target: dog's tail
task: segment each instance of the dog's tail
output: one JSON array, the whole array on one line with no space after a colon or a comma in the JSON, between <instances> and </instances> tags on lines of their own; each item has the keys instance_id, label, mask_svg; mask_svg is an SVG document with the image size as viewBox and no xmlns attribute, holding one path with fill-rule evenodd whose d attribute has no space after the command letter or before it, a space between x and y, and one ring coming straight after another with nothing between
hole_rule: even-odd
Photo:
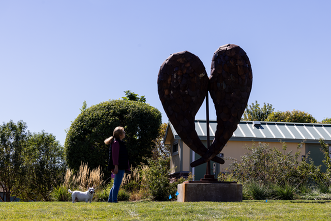
<instances>
[{"instance_id":1,"label":"dog's tail","mask_svg":"<svg viewBox=\"0 0 331 221\"><path fill-rule=\"evenodd\" d=\"M68 191L69 193L73 193L72 192L69 188Z\"/></svg>"}]
</instances>

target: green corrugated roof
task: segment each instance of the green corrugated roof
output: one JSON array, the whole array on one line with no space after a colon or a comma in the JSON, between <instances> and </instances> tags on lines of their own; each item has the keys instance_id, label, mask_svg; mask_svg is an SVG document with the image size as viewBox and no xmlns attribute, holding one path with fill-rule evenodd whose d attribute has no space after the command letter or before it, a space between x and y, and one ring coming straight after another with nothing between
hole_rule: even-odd
<instances>
[{"instance_id":1,"label":"green corrugated roof","mask_svg":"<svg viewBox=\"0 0 331 221\"><path fill-rule=\"evenodd\" d=\"M313 143L318 142L321 138L328 142L331 142L331 124L321 124L303 123L283 122L241 121L238 125L237 129L234 132L230 140L249 141L266 141L270 142L277 141L277 142L281 140L287 142L298 142ZM201 140L207 140L207 124L205 120L195 120L195 129ZM210 138L214 139L216 129L217 125L217 121L210 121L209 128L210 126ZM180 138L171 123L169 123L168 127L172 132L176 140ZM169 134L167 132L166 136Z\"/></svg>"}]
</instances>

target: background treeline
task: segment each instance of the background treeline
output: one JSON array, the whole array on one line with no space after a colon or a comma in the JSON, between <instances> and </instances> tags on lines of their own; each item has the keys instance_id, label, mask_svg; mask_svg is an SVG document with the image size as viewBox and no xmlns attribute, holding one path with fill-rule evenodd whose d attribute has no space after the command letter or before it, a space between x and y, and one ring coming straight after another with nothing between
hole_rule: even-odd
<instances>
[{"instance_id":1,"label":"background treeline","mask_svg":"<svg viewBox=\"0 0 331 221\"><path fill-rule=\"evenodd\" d=\"M286 122L309 123L316 123L331 124L331 118L326 118L319 122L310 114L302 111L297 110L289 111L273 111L276 109L271 105L273 104L265 103L262 107L256 100L255 103L251 103L253 104L247 106L241 120L248 121L259 121L282 122Z\"/></svg>"},{"instance_id":2,"label":"background treeline","mask_svg":"<svg viewBox=\"0 0 331 221\"><path fill-rule=\"evenodd\" d=\"M34 200L50 200L50 194L54 187L62 183L63 175L66 169L64 157L64 149L55 138L52 134L48 134L43 131L39 133L30 133L27 129L26 123L22 121L15 123L12 121L0 125L0 184L4 193L1 197L1 201L10 201L10 196L15 196L25 201Z\"/></svg>"},{"instance_id":3,"label":"background treeline","mask_svg":"<svg viewBox=\"0 0 331 221\"><path fill-rule=\"evenodd\" d=\"M126 96L121 99L107 101L90 107L84 102L80 113L67 131L67 135L64 147L61 146L54 136L43 131L39 133L31 133L23 121L3 123L0 127L0 184L5 194L0 196L2 200L10 201L10 195L28 201L69 200L68 189L86 191L88 186L94 186L96 190L95 200L106 201L112 184L111 173L107 170L108 162L108 147L102 141L112 135L112 130L117 126L124 126L127 134L126 139L132 166L131 173L125 175L119 194L119 200L172 200L176 198L177 184L192 178L191 176L177 180L169 178L170 170L170 146L164 145L163 140L166 130L167 124L161 124L161 113L155 108L146 103L146 98L129 91L125 91ZM239 161L235 161L231 166L228 173L220 174L218 180L237 181L243 184L245 199L262 199L266 198L283 199L291 199L299 197L308 197L314 194L319 196L330 193L330 178L331 172L328 156L328 145L321 141L321 149L325 155L324 163L328 168L326 172L322 172L319 166L315 166L308 155L304 161L299 161L297 153L287 152L285 143L282 152L262 143L248 148L248 153ZM311 123L318 122L311 115L301 111L274 112L272 105L264 103L263 108L256 102L251 105L247 106L242 120L302 122ZM326 118L320 123L331 123L331 118Z\"/></svg>"}]
</instances>

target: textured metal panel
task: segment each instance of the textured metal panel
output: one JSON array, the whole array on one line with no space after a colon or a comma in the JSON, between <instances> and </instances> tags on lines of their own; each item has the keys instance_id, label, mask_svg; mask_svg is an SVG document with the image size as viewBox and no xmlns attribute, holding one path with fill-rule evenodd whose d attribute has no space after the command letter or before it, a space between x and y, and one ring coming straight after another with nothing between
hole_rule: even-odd
<instances>
[{"instance_id":1,"label":"textured metal panel","mask_svg":"<svg viewBox=\"0 0 331 221\"><path fill-rule=\"evenodd\" d=\"M331 141L331 125L329 126L330 125L326 126L323 126L323 130L327 133Z\"/></svg>"},{"instance_id":2,"label":"textured metal panel","mask_svg":"<svg viewBox=\"0 0 331 221\"><path fill-rule=\"evenodd\" d=\"M238 124L237 128L234 132L231 139L235 138L237 141L238 139L247 140L257 139L264 140L290 140L300 142L302 141L309 142L309 141L316 142L321 138L327 141L331 141L331 125L313 124L294 123L272 122L261 122L261 126L257 128L253 126L253 122L249 121L243 121ZM198 136L205 139L206 135L206 121L200 120L199 121L195 121L195 125ZM213 133L216 129L217 125L217 121L211 121L210 123L211 135L211 140L215 138ZM179 137L173 127L171 127L175 137L177 138Z\"/></svg>"},{"instance_id":3,"label":"textured metal panel","mask_svg":"<svg viewBox=\"0 0 331 221\"><path fill-rule=\"evenodd\" d=\"M210 135L212 136L215 136L215 133L217 129L217 124L215 121L214 123L210 123L210 133L211 131Z\"/></svg>"},{"instance_id":4,"label":"textured metal panel","mask_svg":"<svg viewBox=\"0 0 331 221\"><path fill-rule=\"evenodd\" d=\"M252 126L252 124L249 124L249 128L250 126L255 135L255 137L260 138L264 138L267 136L264 134L264 130L263 127L259 126L259 127Z\"/></svg>"},{"instance_id":5,"label":"textured metal panel","mask_svg":"<svg viewBox=\"0 0 331 221\"><path fill-rule=\"evenodd\" d=\"M275 138L279 138L283 139L283 137L281 133L277 128L277 125L273 123L268 123L268 126L272 132L275 136Z\"/></svg>"},{"instance_id":6,"label":"textured metal panel","mask_svg":"<svg viewBox=\"0 0 331 221\"><path fill-rule=\"evenodd\" d=\"M234 132L235 133L233 133L235 137L244 137L243 132L242 134L239 128L240 124L239 124L237 128Z\"/></svg>"},{"instance_id":7,"label":"textured metal panel","mask_svg":"<svg viewBox=\"0 0 331 221\"><path fill-rule=\"evenodd\" d=\"M298 128L295 124L294 127L300 136L301 139L305 139L305 138L303 134L300 129L302 127L299 126Z\"/></svg>"},{"instance_id":8,"label":"textured metal panel","mask_svg":"<svg viewBox=\"0 0 331 221\"><path fill-rule=\"evenodd\" d=\"M314 139L318 139L319 140L320 139L320 135L315 131L317 130L315 130L313 125L305 125L305 126L313 137Z\"/></svg>"},{"instance_id":9,"label":"textured metal panel","mask_svg":"<svg viewBox=\"0 0 331 221\"><path fill-rule=\"evenodd\" d=\"M321 132L323 132L317 128L319 128L320 127L316 127L315 124L313 128L314 128L314 129L318 134L321 138L325 140L325 136L323 136ZM320 129L322 129L321 127Z\"/></svg>"},{"instance_id":10,"label":"textured metal panel","mask_svg":"<svg viewBox=\"0 0 331 221\"><path fill-rule=\"evenodd\" d=\"M302 139L302 138L298 132L295 128L293 124L286 124L285 126L287 130L288 130L291 135L293 139Z\"/></svg>"},{"instance_id":11,"label":"textured metal panel","mask_svg":"<svg viewBox=\"0 0 331 221\"><path fill-rule=\"evenodd\" d=\"M244 133L246 137L255 137L255 136L251 131L249 128L249 125L246 123L242 124L240 124L241 128Z\"/></svg>"},{"instance_id":12,"label":"textured metal panel","mask_svg":"<svg viewBox=\"0 0 331 221\"><path fill-rule=\"evenodd\" d=\"M202 129L202 133L204 134L205 137L207 134L207 127L205 126L207 126L206 122L201 121L199 122L200 124Z\"/></svg>"},{"instance_id":13,"label":"textured metal panel","mask_svg":"<svg viewBox=\"0 0 331 221\"><path fill-rule=\"evenodd\" d=\"M307 129L303 126L305 125L299 124L301 125L296 125L297 127L304 137L304 139L313 139L313 137L309 134L309 130L308 132Z\"/></svg>"},{"instance_id":14,"label":"textured metal panel","mask_svg":"<svg viewBox=\"0 0 331 221\"><path fill-rule=\"evenodd\" d=\"M272 131L269 130L267 124L263 125L260 126L261 131L262 129L264 134L265 134L266 138L274 138L274 133L273 135Z\"/></svg>"},{"instance_id":15,"label":"textured metal panel","mask_svg":"<svg viewBox=\"0 0 331 221\"><path fill-rule=\"evenodd\" d=\"M292 135L290 133L286 128L285 124L277 124L277 126L285 137L283 138L288 139L293 139Z\"/></svg>"},{"instance_id":16,"label":"textured metal panel","mask_svg":"<svg viewBox=\"0 0 331 221\"><path fill-rule=\"evenodd\" d=\"M201 126L200 121L195 121L195 129L199 137L200 136L205 136L205 133L204 135L203 130Z\"/></svg>"}]
</instances>

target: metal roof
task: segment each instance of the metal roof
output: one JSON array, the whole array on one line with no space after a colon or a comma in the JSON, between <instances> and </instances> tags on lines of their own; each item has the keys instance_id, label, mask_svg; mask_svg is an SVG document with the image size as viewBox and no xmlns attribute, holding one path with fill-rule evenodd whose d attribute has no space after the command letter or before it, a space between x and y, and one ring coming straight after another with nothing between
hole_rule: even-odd
<instances>
[{"instance_id":1,"label":"metal roof","mask_svg":"<svg viewBox=\"0 0 331 221\"><path fill-rule=\"evenodd\" d=\"M241 121L238 125L237 129L234 132L230 140L245 141L280 142L278 141L293 142L316 143L321 139L331 142L331 124L300 123L286 122ZM206 140L207 136L206 132L207 126L206 120L195 120L195 129L201 140ZM210 121L209 128L210 126L210 138L214 139L216 129L217 125L217 121ZM172 124L169 122L169 126L175 138L176 139L180 139Z\"/></svg>"}]
</instances>

